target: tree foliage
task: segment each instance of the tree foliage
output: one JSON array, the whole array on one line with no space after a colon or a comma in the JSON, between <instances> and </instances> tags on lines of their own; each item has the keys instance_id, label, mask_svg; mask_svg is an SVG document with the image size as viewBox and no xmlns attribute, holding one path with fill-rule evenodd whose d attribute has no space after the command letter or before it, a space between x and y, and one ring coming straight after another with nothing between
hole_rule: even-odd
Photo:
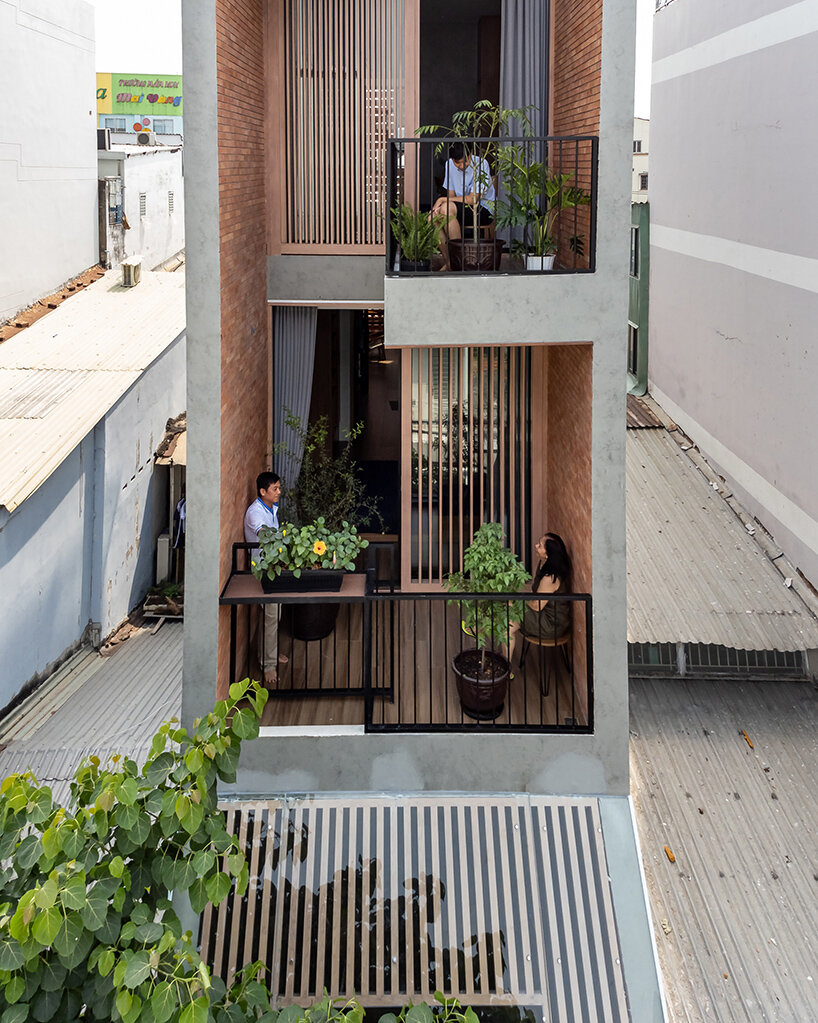
<instances>
[{"instance_id":1,"label":"tree foliage","mask_svg":"<svg viewBox=\"0 0 818 1023\"><path fill-rule=\"evenodd\" d=\"M230 990L200 961L191 932L184 933L169 896L184 891L197 914L209 902L218 905L232 888L241 896L248 886L248 867L237 839L226 831L224 816L217 808L217 781L234 782L242 740L255 738L268 693L247 679L230 687L229 699L220 701L189 733L175 721L163 724L155 735L149 757L141 769L131 758L114 756L107 765L92 756L75 772L68 809L55 805L50 788L39 785L30 773L9 776L0 786L0 1023L58 1020L106 1020L199 1023L255 1019L274 1020L267 989L259 980L261 963L240 972Z\"/></svg>"}]
</instances>

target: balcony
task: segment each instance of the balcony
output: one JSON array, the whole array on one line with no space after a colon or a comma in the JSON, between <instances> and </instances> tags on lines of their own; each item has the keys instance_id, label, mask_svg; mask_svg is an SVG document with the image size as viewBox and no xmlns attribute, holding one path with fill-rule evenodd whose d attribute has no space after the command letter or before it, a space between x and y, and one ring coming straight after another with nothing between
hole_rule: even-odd
<instances>
[{"instance_id":1,"label":"balcony","mask_svg":"<svg viewBox=\"0 0 818 1023\"><path fill-rule=\"evenodd\" d=\"M477 642L467 626L469 608L478 597L487 614L501 620L510 600L530 598L531 594L451 594L441 591L395 592L390 579L376 579L374 569L344 576L341 592L314 594L265 594L257 580L242 565L247 544L234 544L231 574L219 601L230 608L230 680L259 675L254 630L263 626L264 616L251 613L239 620L238 607L276 603L284 605L279 631L279 651L289 659L272 688L263 724L285 726L362 725L366 733L523 732L589 734L593 729L592 602L588 594L575 593L551 597L571 604L571 631L566 642L544 634L517 644L511 658L511 674L490 706L475 701L456 679L452 662L457 654L476 650ZM299 639L298 609L314 608L317 603L330 609L331 627L322 638ZM513 648L514 640L505 626L504 642L494 647L499 653Z\"/></svg>"},{"instance_id":2,"label":"balcony","mask_svg":"<svg viewBox=\"0 0 818 1023\"><path fill-rule=\"evenodd\" d=\"M442 263L451 273L556 274L591 273L595 272L598 138L590 135L536 137L390 138L387 146L387 206L383 219L388 225L385 244L386 276L434 276ZM447 194L451 199L447 214L439 214Z\"/></svg>"}]
</instances>

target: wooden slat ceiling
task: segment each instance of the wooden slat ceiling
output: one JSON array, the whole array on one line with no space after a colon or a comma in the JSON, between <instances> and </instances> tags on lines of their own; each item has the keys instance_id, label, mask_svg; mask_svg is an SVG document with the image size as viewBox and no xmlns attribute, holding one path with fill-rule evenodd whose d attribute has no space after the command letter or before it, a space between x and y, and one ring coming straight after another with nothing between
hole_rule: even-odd
<instances>
[{"instance_id":1,"label":"wooden slat ceiling","mask_svg":"<svg viewBox=\"0 0 818 1023\"><path fill-rule=\"evenodd\" d=\"M202 918L202 955L225 980L242 966L259 958L265 963L277 1006L320 998L325 987L333 997L357 996L365 1006L396 1007L411 1001L431 1001L436 989L467 1004L525 1006L535 1009L535 1018L550 1021L623 1021L629 1018L598 804L595 799L453 797L397 799L378 797L367 799L236 802L226 805L229 826L240 838L250 865L250 887L241 902L229 896L216 911L208 906Z\"/></svg>"}]
</instances>

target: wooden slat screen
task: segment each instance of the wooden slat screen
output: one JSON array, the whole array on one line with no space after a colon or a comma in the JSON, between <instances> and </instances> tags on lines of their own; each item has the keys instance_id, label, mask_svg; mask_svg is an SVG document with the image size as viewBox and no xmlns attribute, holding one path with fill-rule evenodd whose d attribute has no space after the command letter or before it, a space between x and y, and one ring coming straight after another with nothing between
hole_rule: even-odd
<instances>
[{"instance_id":1,"label":"wooden slat screen","mask_svg":"<svg viewBox=\"0 0 818 1023\"><path fill-rule=\"evenodd\" d=\"M412 28L418 0L277 0L282 65L273 102L280 104L278 120L281 141L282 179L278 192L281 253L383 252L386 217L386 139L414 128L416 32Z\"/></svg>"},{"instance_id":2,"label":"wooden slat screen","mask_svg":"<svg viewBox=\"0 0 818 1023\"><path fill-rule=\"evenodd\" d=\"M411 466L411 500L403 503L403 548L402 587L437 585L447 573L461 569L463 553L482 522L499 521L504 525L508 546L526 561L531 544L530 349L523 347L499 346L467 348L417 348L404 352L404 464Z\"/></svg>"}]
</instances>

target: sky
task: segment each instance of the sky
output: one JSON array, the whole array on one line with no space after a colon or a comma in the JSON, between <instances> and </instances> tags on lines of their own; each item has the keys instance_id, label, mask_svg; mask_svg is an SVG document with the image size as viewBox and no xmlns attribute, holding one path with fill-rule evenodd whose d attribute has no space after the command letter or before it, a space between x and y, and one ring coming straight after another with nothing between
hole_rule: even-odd
<instances>
[{"instance_id":1,"label":"sky","mask_svg":"<svg viewBox=\"0 0 818 1023\"><path fill-rule=\"evenodd\" d=\"M181 0L138 0L138 17L134 16L133 0L89 0L96 9L96 70L104 72L118 71L147 73L182 74L181 35ZM652 42L652 22L655 0L637 0L636 72L634 113L639 117L649 117L650 99L650 69Z\"/></svg>"}]
</instances>

